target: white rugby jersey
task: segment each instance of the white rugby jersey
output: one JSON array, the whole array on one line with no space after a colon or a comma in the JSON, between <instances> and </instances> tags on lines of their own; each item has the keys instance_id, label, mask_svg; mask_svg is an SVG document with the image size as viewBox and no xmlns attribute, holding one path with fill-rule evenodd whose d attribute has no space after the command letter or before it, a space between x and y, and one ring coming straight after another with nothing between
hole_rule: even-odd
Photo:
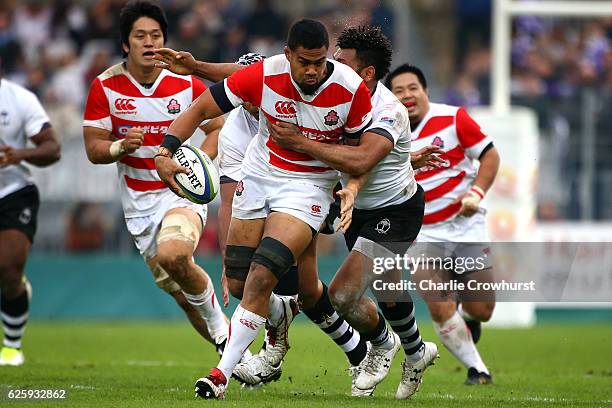
<instances>
[{"instance_id":1,"label":"white rugby jersey","mask_svg":"<svg viewBox=\"0 0 612 408\"><path fill-rule=\"evenodd\" d=\"M355 209L375 209L386 206L400 204L413 196L417 189L416 183L410 161L411 134L408 115L406 109L391 91L379 81L371 98L372 104L372 123L364 132L372 131L390 139L393 143L394 147L371 171L368 181L362 188L356 198ZM343 186L349 181L349 175L343 174Z\"/></svg>"},{"instance_id":2,"label":"white rugby jersey","mask_svg":"<svg viewBox=\"0 0 612 408\"><path fill-rule=\"evenodd\" d=\"M91 84L85 109L83 127L95 127L110 131L116 139L124 138L130 127L142 127L144 131L144 141L142 146L133 153L125 156L117 162L121 198L126 218L147 216L154 213L161 195L169 191L156 172L154 157L170 124L183 111L206 89L205 85L193 76L180 76L163 69L151 88L145 88L134 79L122 62L111 67L97 77Z\"/></svg>"},{"instance_id":3,"label":"white rugby jersey","mask_svg":"<svg viewBox=\"0 0 612 408\"><path fill-rule=\"evenodd\" d=\"M0 79L0 145L7 145L17 149L25 148L28 139L40 133L44 125L50 121L38 98L30 91L6 79ZM18 164L0 168L0 199L34 183L29 170L23 162Z\"/></svg>"},{"instance_id":4,"label":"white rugby jersey","mask_svg":"<svg viewBox=\"0 0 612 408\"><path fill-rule=\"evenodd\" d=\"M481 131L480 127L468 114L463 108L442 104L430 103L430 109L412 133L412 147L416 150L428 145L437 145L445 152L440 157L446 161L445 167L438 169L426 167L416 170L415 178L425 191L426 208L423 224L433 224L449 220L456 216L461 207L460 203L452 204L454 200L469 190L476 176L476 169L472 161L478 159L487 145L491 143L492 139Z\"/></svg>"},{"instance_id":5,"label":"white rugby jersey","mask_svg":"<svg viewBox=\"0 0 612 408\"><path fill-rule=\"evenodd\" d=\"M219 144L218 149L219 161L223 162L229 159L234 162L243 162L247 148L258 131L259 124L258 120L243 107L239 107L231 111L226 118L225 122L219 134Z\"/></svg>"},{"instance_id":6,"label":"white rugby jersey","mask_svg":"<svg viewBox=\"0 0 612 408\"><path fill-rule=\"evenodd\" d=\"M304 136L322 143L338 143L342 141L343 135L360 134L371 121L371 104L369 91L362 79L349 66L328 59L328 69L334 69L327 79L313 95L305 95L291 77L289 62L284 55L276 55L238 71L223 81L225 100L216 100L220 107L226 111L245 102L249 102L260 108L259 129L256 137L249 149L243 163L243 172L279 176L305 178L328 185L336 184L340 174L322 162L306 154L285 149L275 144L269 136L267 125L269 121L283 121L295 124L300 128Z\"/></svg>"}]
</instances>

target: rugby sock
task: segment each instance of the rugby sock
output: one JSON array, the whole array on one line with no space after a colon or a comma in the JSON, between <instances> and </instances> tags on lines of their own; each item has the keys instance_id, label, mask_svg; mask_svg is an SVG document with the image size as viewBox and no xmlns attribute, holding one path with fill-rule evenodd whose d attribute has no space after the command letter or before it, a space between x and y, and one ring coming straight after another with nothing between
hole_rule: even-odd
<instances>
[{"instance_id":1,"label":"rugby sock","mask_svg":"<svg viewBox=\"0 0 612 408\"><path fill-rule=\"evenodd\" d=\"M474 367L480 372L489 373L473 341L470 333L463 319L456 311L452 317L445 322L441 324L434 321L433 324L436 332L447 349L467 368Z\"/></svg>"},{"instance_id":2,"label":"rugby sock","mask_svg":"<svg viewBox=\"0 0 612 408\"><path fill-rule=\"evenodd\" d=\"M223 312L215 295L212 283L209 278L206 288L203 293L196 295L189 294L183 291L183 293L188 302L197 310L205 321L209 332L216 344L221 344L228 334L228 326Z\"/></svg>"},{"instance_id":3,"label":"rugby sock","mask_svg":"<svg viewBox=\"0 0 612 408\"><path fill-rule=\"evenodd\" d=\"M25 289L22 294L13 299L7 299L6 296L2 296L0 300L0 308L4 335L3 344L6 347L21 349L21 341L28 318L29 300L27 291Z\"/></svg>"},{"instance_id":4,"label":"rugby sock","mask_svg":"<svg viewBox=\"0 0 612 408\"><path fill-rule=\"evenodd\" d=\"M230 325L228 341L220 361L216 368L222 371L226 379L231 378L234 367L238 364L246 350L257 336L260 330L265 324L266 318L244 309L240 304L236 309L232 317Z\"/></svg>"},{"instance_id":5,"label":"rugby sock","mask_svg":"<svg viewBox=\"0 0 612 408\"><path fill-rule=\"evenodd\" d=\"M272 292L269 299L268 320L272 327L278 327L284 315L284 304L282 298Z\"/></svg>"},{"instance_id":6,"label":"rugby sock","mask_svg":"<svg viewBox=\"0 0 612 408\"><path fill-rule=\"evenodd\" d=\"M394 339L390 334L387 327L384 316L380 313L378 313L379 318L379 322L374 330L368 333L363 333L363 338L367 341L371 342L372 346L380 349L384 349L388 350L393 348L395 344Z\"/></svg>"},{"instance_id":7,"label":"rugby sock","mask_svg":"<svg viewBox=\"0 0 612 408\"><path fill-rule=\"evenodd\" d=\"M303 310L304 314L328 335L342 350L346 355L351 365L356 366L362 362L367 353L367 347L366 343L361 337L358 331L351 327L334 309L329 299L327 291L327 287L323 283L323 292L321 297L317 303L310 309Z\"/></svg>"},{"instance_id":8,"label":"rugby sock","mask_svg":"<svg viewBox=\"0 0 612 408\"><path fill-rule=\"evenodd\" d=\"M403 302L397 303L392 307L388 307L386 303L380 302L379 306L383 314L393 329L401 339L402 346L405 352L407 360L414 363L420 360L424 355L425 348L414 316L414 304L411 302Z\"/></svg>"}]
</instances>

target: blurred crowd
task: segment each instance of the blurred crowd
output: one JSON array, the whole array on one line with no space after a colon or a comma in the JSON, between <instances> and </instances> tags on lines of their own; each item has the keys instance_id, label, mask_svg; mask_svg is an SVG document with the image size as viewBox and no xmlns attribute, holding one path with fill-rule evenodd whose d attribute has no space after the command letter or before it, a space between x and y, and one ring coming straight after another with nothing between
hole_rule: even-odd
<instances>
[{"instance_id":1,"label":"blurred crowd","mask_svg":"<svg viewBox=\"0 0 612 408\"><path fill-rule=\"evenodd\" d=\"M369 24L380 25L392 41L400 30L399 21L412 21L417 29L418 43L423 43L424 55L414 55L415 46L404 54L416 59L415 64L422 65L418 58L429 58L431 70L428 75L442 102L470 107L489 104L491 61L491 0L417 0L406 3L406 15L412 15L412 20L400 19L398 3L373 0L354 1L326 0L286 2L280 0L161 0L169 21L168 47L192 52L198 59L223 62L232 61L249 50L271 56L282 51L287 29L295 19L306 16L322 20L329 27L332 45L340 31L348 25ZM612 166L603 153L612 149L612 19L582 19L522 17L513 20L511 88L513 103L532 107L537 113L547 155L543 160L545 182L539 198L539 218L544 219L568 219L580 217L580 208L573 191L579 182L582 164L579 153L584 119L583 101L590 95L595 95L595 110L587 113L595 123L597 136L596 169L610 175L596 180L602 186L612 181ZM52 123L71 158L80 157L82 111L90 82L108 67L121 60L117 15L127 0L2 0L0 4L0 62L3 76L27 87L38 95L50 116ZM108 222L91 221L100 218L115 219L114 213L108 216L108 202L97 209L73 198L65 214L65 248L76 251L105 247L109 241L94 237L109 232ZM211 227L201 245L205 253L216 251L215 220L210 220ZM604 217L599 209L605 207L605 197L595 207L594 217ZM83 174L102 174L107 181L108 171L84 169ZM80 166L89 166L83 154ZM429 21L423 11L429 10L432 17ZM113 222L113 230L119 229L119 222ZM99 196L91 199L100 203ZM68 191L57 196L68 196Z\"/></svg>"}]
</instances>

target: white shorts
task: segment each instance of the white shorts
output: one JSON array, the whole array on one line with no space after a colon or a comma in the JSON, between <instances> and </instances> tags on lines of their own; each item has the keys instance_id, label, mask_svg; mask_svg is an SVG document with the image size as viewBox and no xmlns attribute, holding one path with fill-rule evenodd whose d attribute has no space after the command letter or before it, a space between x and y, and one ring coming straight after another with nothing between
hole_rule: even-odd
<instances>
[{"instance_id":1,"label":"white shorts","mask_svg":"<svg viewBox=\"0 0 612 408\"><path fill-rule=\"evenodd\" d=\"M206 222L207 206L194 203L186 199L181 198L169 191L160 199L160 203L155 213L144 217L126 218L126 224L136 246L143 257L147 261L156 256L157 246L156 239L163 219L168 210L175 208L188 208L200 215L204 227Z\"/></svg>"},{"instance_id":2,"label":"white shorts","mask_svg":"<svg viewBox=\"0 0 612 408\"><path fill-rule=\"evenodd\" d=\"M218 147L219 169L221 177L226 177L235 181L241 180L243 176L241 170L242 164L247 148L257 133L258 129L258 121L247 111L244 108L240 107L233 110L227 117L224 125L220 132L219 137Z\"/></svg>"},{"instance_id":3,"label":"white shorts","mask_svg":"<svg viewBox=\"0 0 612 408\"><path fill-rule=\"evenodd\" d=\"M330 205L333 201L333 186L321 186L311 182L307 179L297 178L264 177L247 173L239 183L234 194L232 217L239 219L255 219L266 218L270 212L274 211L289 214L301 220L317 231L326 218Z\"/></svg>"},{"instance_id":4,"label":"white shorts","mask_svg":"<svg viewBox=\"0 0 612 408\"><path fill-rule=\"evenodd\" d=\"M485 269L492 267L491 258L489 240L486 228L486 210L480 208L480 211L471 217L458 216L449 221L428 225L423 225L420 231L415 244L410 250L414 257L422 255L427 257L438 258L444 258L448 256L474 259L478 258L483 261L478 263L479 267L466 272ZM461 274L463 272L455 271L455 273Z\"/></svg>"}]
</instances>

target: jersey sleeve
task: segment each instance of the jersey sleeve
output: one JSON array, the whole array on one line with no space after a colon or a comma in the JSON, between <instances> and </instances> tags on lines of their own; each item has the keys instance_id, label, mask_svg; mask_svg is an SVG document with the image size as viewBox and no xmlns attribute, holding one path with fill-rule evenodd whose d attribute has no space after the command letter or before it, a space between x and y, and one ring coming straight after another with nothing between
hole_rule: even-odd
<instances>
[{"instance_id":1,"label":"jersey sleeve","mask_svg":"<svg viewBox=\"0 0 612 408\"><path fill-rule=\"evenodd\" d=\"M357 138L370 123L372 119L371 109L372 111L370 92L363 80L355 92L344 129L345 132L349 138Z\"/></svg>"},{"instance_id":2,"label":"jersey sleeve","mask_svg":"<svg viewBox=\"0 0 612 408\"><path fill-rule=\"evenodd\" d=\"M50 119L35 94L29 91L24 96L24 126L27 137L30 138L40 133L46 123L50 123Z\"/></svg>"},{"instance_id":3,"label":"jersey sleeve","mask_svg":"<svg viewBox=\"0 0 612 408\"><path fill-rule=\"evenodd\" d=\"M401 103L397 102L393 102L385 105L380 111L373 115L372 124L364 132L369 132L376 133L387 138L395 145L403 133L406 132L409 127L409 120L407 111Z\"/></svg>"},{"instance_id":4,"label":"jersey sleeve","mask_svg":"<svg viewBox=\"0 0 612 408\"><path fill-rule=\"evenodd\" d=\"M225 93L231 104L235 107L247 102L259 107L261 104L263 90L264 72L264 61L260 61L236 72L224 80Z\"/></svg>"},{"instance_id":5,"label":"jersey sleeve","mask_svg":"<svg viewBox=\"0 0 612 408\"><path fill-rule=\"evenodd\" d=\"M86 103L84 113L84 118L83 127L94 127L110 131L112 131L112 124L108 100L101 83L97 77L91 84Z\"/></svg>"},{"instance_id":6,"label":"jersey sleeve","mask_svg":"<svg viewBox=\"0 0 612 408\"><path fill-rule=\"evenodd\" d=\"M464 150L467 156L472 159L478 159L486 147L493 142L491 138L483 133L480 126L467 112L464 108L460 108L457 112L455 121L459 143Z\"/></svg>"}]
</instances>

